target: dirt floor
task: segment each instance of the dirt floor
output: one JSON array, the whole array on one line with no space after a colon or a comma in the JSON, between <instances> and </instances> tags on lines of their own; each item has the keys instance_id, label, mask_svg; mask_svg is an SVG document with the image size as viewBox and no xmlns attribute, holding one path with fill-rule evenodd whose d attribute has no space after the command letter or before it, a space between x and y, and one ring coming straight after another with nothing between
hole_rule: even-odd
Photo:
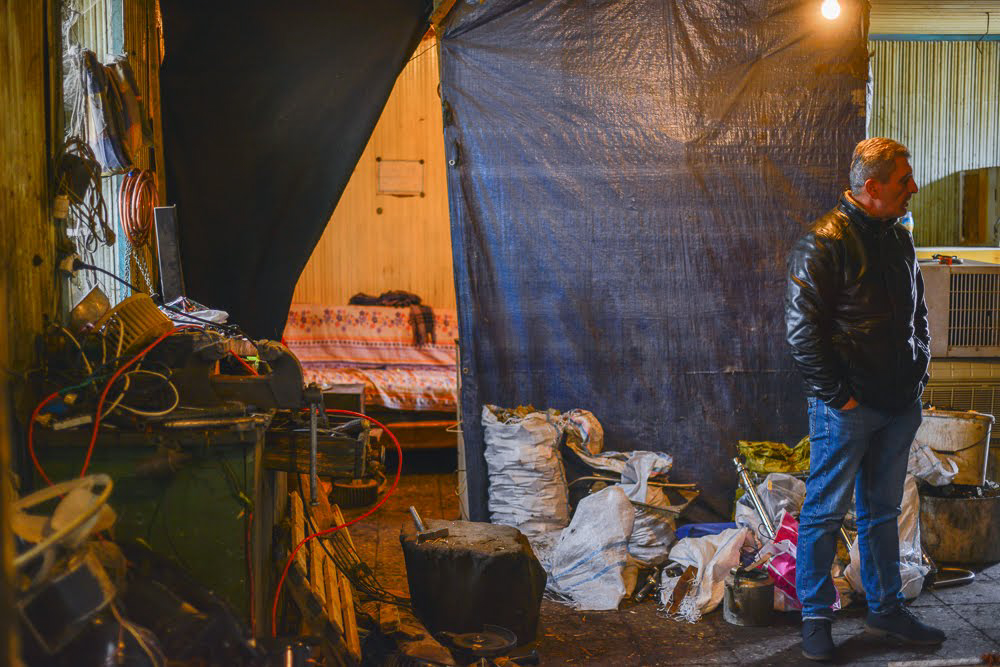
<instances>
[{"instance_id":1,"label":"dirt floor","mask_svg":"<svg viewBox=\"0 0 1000 667\"><path fill-rule=\"evenodd\" d=\"M817 664L802 658L799 648L799 622L796 614L778 614L772 627L748 628L727 624L718 609L694 624L662 618L655 602L648 601L611 612L578 612L563 605L545 600L542 605L538 639L524 649L537 649L542 665L613 665L617 667L656 665L782 665ZM839 650L835 664L886 664L896 661L952 660L949 664L974 664L957 661L1000 650L1000 564L980 570L975 581L968 585L923 593L913 604L914 610L926 621L944 629L949 638L940 648L915 649L871 638L863 633L864 609L850 609L840 612L834 625L834 638ZM372 518L350 529L363 559L375 567L376 575L386 587L407 591L406 573L399 541L400 526L410 520L407 507L414 504L426 518L459 519L454 450L407 452L404 458L404 474L395 496Z\"/></svg>"}]
</instances>

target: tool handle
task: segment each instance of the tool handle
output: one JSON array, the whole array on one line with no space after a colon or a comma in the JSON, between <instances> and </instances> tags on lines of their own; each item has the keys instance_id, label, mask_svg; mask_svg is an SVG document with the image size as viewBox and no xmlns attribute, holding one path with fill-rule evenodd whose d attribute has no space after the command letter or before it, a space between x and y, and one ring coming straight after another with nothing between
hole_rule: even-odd
<instances>
[{"instance_id":1,"label":"tool handle","mask_svg":"<svg viewBox=\"0 0 1000 667\"><path fill-rule=\"evenodd\" d=\"M418 533L422 533L426 531L424 524L419 514L414 506L410 506L409 511L414 522L415 528Z\"/></svg>"}]
</instances>

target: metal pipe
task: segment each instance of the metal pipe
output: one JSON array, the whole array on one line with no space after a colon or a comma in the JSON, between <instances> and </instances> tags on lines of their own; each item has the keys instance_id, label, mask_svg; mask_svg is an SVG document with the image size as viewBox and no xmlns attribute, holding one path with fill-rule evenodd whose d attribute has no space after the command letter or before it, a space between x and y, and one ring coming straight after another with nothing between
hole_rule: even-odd
<instances>
[{"instance_id":1,"label":"metal pipe","mask_svg":"<svg viewBox=\"0 0 1000 667\"><path fill-rule=\"evenodd\" d=\"M947 567L940 567L938 570L938 575L945 573L950 573L956 575L945 579L941 579L936 576L931 586L933 590L970 583L975 579L975 572L961 568Z\"/></svg>"},{"instance_id":2,"label":"metal pipe","mask_svg":"<svg viewBox=\"0 0 1000 667\"><path fill-rule=\"evenodd\" d=\"M314 403L310 405L310 499L311 505L315 506L319 504L318 495L318 489L319 485L317 465L318 449L318 433L317 433L319 413L319 406Z\"/></svg>"},{"instance_id":3,"label":"metal pipe","mask_svg":"<svg viewBox=\"0 0 1000 667\"><path fill-rule=\"evenodd\" d=\"M773 539L775 535L775 531L773 521L768 514L761 501L750 479L746 469L737 457L733 461L740 479L741 484L748 495L755 510L761 519L766 535L769 539Z\"/></svg>"}]
</instances>

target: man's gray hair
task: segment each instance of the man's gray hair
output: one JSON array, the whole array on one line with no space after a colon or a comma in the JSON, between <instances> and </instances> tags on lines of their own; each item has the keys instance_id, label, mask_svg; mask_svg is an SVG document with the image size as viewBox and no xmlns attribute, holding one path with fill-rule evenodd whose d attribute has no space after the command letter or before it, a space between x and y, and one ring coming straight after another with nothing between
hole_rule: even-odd
<instances>
[{"instance_id":1,"label":"man's gray hair","mask_svg":"<svg viewBox=\"0 0 1000 667\"><path fill-rule=\"evenodd\" d=\"M873 178L879 182L883 183L887 182L895 166L896 157L910 158L910 153L905 146L891 139L880 137L875 137L860 141L854 149L850 171L850 185L852 193L856 196L863 194L864 183L869 179Z\"/></svg>"}]
</instances>

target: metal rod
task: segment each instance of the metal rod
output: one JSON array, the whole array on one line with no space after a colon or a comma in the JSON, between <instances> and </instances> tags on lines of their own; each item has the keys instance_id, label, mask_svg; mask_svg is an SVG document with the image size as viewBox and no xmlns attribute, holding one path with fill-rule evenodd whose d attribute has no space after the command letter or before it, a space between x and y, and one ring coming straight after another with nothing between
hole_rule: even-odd
<instances>
[{"instance_id":1,"label":"metal rod","mask_svg":"<svg viewBox=\"0 0 1000 667\"><path fill-rule=\"evenodd\" d=\"M761 519L763 527L768 538L773 539L775 535L775 531L773 521L768 514L761 501L750 479L746 469L737 457L733 461L740 479L741 484L748 495L755 510Z\"/></svg>"},{"instance_id":2,"label":"metal rod","mask_svg":"<svg viewBox=\"0 0 1000 667\"><path fill-rule=\"evenodd\" d=\"M310 405L310 501L311 505L315 506L319 504L318 495L318 489L319 485L317 465L318 449L318 433L317 433L319 413L319 406L314 403Z\"/></svg>"},{"instance_id":3,"label":"metal rod","mask_svg":"<svg viewBox=\"0 0 1000 667\"><path fill-rule=\"evenodd\" d=\"M422 533L425 532L425 527L419 514L414 506L409 506L409 511L411 515L418 533Z\"/></svg>"}]
</instances>

